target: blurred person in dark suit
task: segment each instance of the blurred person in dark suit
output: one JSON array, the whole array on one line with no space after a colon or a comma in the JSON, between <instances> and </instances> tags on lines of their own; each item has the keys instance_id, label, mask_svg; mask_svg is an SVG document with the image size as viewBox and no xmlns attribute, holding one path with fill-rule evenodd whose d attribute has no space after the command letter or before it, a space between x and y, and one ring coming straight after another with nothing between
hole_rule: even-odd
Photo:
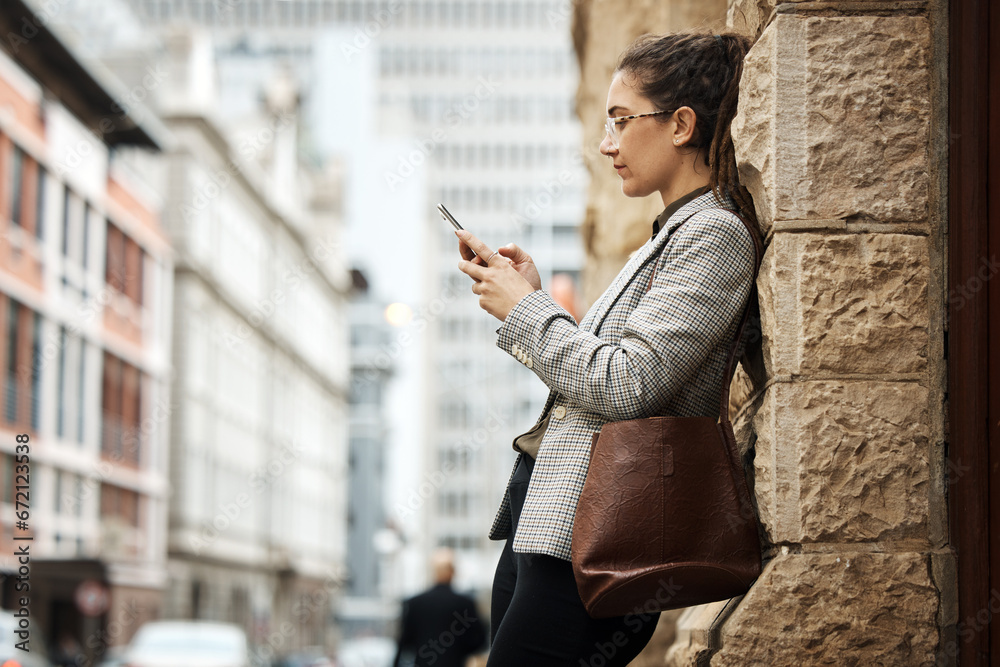
<instances>
[{"instance_id":1,"label":"blurred person in dark suit","mask_svg":"<svg viewBox=\"0 0 1000 667\"><path fill-rule=\"evenodd\" d=\"M438 549L432 555L431 562L433 570L434 585L423 593L403 602L400 634L394 667L464 667L467 658L485 647L485 630L479 618L475 602L472 598L454 592L451 585L455 570L453 552L449 549Z\"/></svg>"}]
</instances>

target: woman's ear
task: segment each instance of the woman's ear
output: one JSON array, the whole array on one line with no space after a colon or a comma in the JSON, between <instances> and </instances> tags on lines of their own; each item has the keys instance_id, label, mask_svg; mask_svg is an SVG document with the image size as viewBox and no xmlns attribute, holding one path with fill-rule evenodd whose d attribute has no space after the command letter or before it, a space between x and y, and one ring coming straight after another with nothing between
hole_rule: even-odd
<instances>
[{"instance_id":1,"label":"woman's ear","mask_svg":"<svg viewBox=\"0 0 1000 667\"><path fill-rule=\"evenodd\" d=\"M673 117L675 122L675 127L672 139L674 145L679 147L689 144L695 137L697 116L694 110L687 106L683 106L676 110Z\"/></svg>"}]
</instances>

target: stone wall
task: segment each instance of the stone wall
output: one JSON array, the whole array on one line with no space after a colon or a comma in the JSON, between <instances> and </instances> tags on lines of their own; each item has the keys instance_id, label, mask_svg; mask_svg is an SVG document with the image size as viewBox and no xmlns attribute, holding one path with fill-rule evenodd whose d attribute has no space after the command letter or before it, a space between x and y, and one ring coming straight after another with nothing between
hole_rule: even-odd
<instances>
[{"instance_id":1,"label":"stone wall","mask_svg":"<svg viewBox=\"0 0 1000 667\"><path fill-rule=\"evenodd\" d=\"M767 247L759 279L764 382L754 388L742 374L736 381L743 397L735 426L744 445L755 442L753 469L756 499L769 544L769 560L760 579L745 598L686 610L677 622L677 636L664 665L944 665L952 663L955 646L955 565L948 545L944 447L945 183L948 134L946 114L946 2L895 1L787 2L737 0L728 8L730 26L759 39L747 58L734 134L742 178L752 192ZM691 0L655 3L624 0L617 3L585 2L578 6L576 35L582 63L580 106L588 147L599 143L603 101L615 56L636 32L685 28L658 18L689 16L679 7L706 7ZM590 254L586 296L594 298L646 233L660 202L625 203L613 174L603 175L598 162L584 232Z\"/></svg>"}]
</instances>

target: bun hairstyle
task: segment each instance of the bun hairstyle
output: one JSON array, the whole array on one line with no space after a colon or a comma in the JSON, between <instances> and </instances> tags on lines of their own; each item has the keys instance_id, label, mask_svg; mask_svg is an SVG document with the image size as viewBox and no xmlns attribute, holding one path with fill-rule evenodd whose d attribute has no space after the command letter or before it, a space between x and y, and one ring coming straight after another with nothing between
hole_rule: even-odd
<instances>
[{"instance_id":1,"label":"bun hairstyle","mask_svg":"<svg viewBox=\"0 0 1000 667\"><path fill-rule=\"evenodd\" d=\"M637 90L654 104L656 109L676 109L683 106L689 106L696 114L696 131L689 145L699 149L706 148L706 163L710 170L710 185L718 196L728 195L732 197L743 214L755 220L755 211L750 193L740 183L730 129L736 111L744 58L752 45L752 40L742 35L730 33L718 34L676 33L661 36L645 35L634 41L620 57L615 71L634 76ZM655 116L657 122L668 122L670 115Z\"/></svg>"}]
</instances>

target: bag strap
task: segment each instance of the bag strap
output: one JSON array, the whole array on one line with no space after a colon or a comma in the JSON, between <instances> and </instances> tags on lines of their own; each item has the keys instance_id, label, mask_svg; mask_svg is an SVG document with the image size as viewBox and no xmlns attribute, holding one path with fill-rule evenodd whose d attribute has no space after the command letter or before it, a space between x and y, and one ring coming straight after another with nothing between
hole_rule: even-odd
<instances>
[{"instance_id":1,"label":"bag strap","mask_svg":"<svg viewBox=\"0 0 1000 667\"><path fill-rule=\"evenodd\" d=\"M724 372L724 379L719 414L720 423L730 424L729 411L730 387L735 368L736 356L745 331L753 301L756 294L756 279L762 257L762 247L757 231L739 212L729 209L721 209L729 212L736 216L744 225L751 237L754 247L754 266L752 286L738 327L728 357ZM658 259L654 264L653 271L647 287L647 293L651 288L657 271Z\"/></svg>"}]
</instances>

